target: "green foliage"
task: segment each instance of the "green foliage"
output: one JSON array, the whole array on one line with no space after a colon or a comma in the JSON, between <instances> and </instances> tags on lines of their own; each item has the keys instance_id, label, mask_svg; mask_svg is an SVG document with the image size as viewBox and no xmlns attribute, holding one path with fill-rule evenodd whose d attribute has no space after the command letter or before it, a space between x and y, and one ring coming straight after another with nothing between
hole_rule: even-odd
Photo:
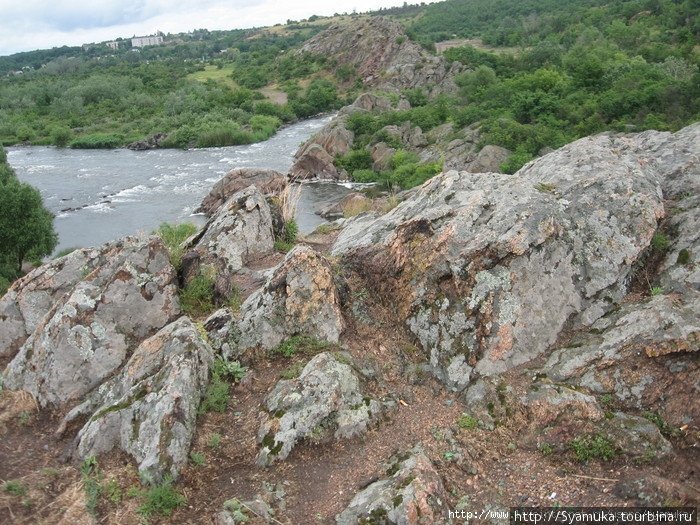
<instances>
[{"instance_id":1,"label":"green foliage","mask_svg":"<svg viewBox=\"0 0 700 525\"><path fill-rule=\"evenodd\" d=\"M188 223L182 223L175 225L166 223L162 223L154 233L162 239L168 250L170 255L170 262L175 268L179 270L182 260L183 250L182 243L196 232L197 228L194 224Z\"/></svg>"},{"instance_id":2,"label":"green foliage","mask_svg":"<svg viewBox=\"0 0 700 525\"><path fill-rule=\"evenodd\" d=\"M214 300L214 277L207 272L199 274L195 277L180 290L180 304L184 313L193 317L202 317L212 312L215 307Z\"/></svg>"},{"instance_id":3,"label":"green foliage","mask_svg":"<svg viewBox=\"0 0 700 525\"><path fill-rule=\"evenodd\" d=\"M656 232L653 236L651 240L651 246L653 250L660 253L664 253L668 248L669 244L669 240L667 236L662 232Z\"/></svg>"},{"instance_id":4,"label":"green foliage","mask_svg":"<svg viewBox=\"0 0 700 525\"><path fill-rule=\"evenodd\" d=\"M8 480L3 485L3 491L11 495L16 496L23 496L28 493L28 489L24 484L19 481L13 480Z\"/></svg>"},{"instance_id":5,"label":"green foliage","mask_svg":"<svg viewBox=\"0 0 700 525\"><path fill-rule=\"evenodd\" d=\"M581 462L586 462L592 459L599 459L604 461L608 461L614 458L617 453L614 443L610 439L600 434L592 436L584 436L576 438L569 442L569 446L577 460Z\"/></svg>"},{"instance_id":6,"label":"green foliage","mask_svg":"<svg viewBox=\"0 0 700 525\"><path fill-rule=\"evenodd\" d=\"M204 399L200 405L199 412L201 414L208 412L224 412L226 411L230 394L230 387L229 383L225 381L215 374L213 374L210 382L205 393Z\"/></svg>"},{"instance_id":7,"label":"green foliage","mask_svg":"<svg viewBox=\"0 0 700 525\"><path fill-rule=\"evenodd\" d=\"M26 260L38 260L50 254L56 246L58 239L53 227L53 215L44 207L40 193L30 185L19 182L13 175L4 183L0 183L0 276L8 281L12 280L21 274L22 263Z\"/></svg>"},{"instance_id":8,"label":"green foliage","mask_svg":"<svg viewBox=\"0 0 700 525\"><path fill-rule=\"evenodd\" d=\"M371 152L365 149L354 149L343 155L336 157L334 163L339 167L346 170L349 173L353 173L360 170L371 170L373 162Z\"/></svg>"},{"instance_id":9,"label":"green foliage","mask_svg":"<svg viewBox=\"0 0 700 525\"><path fill-rule=\"evenodd\" d=\"M70 142L70 148L87 149L109 149L118 147L124 143L124 137L118 134L106 133L93 133L95 134L86 135L79 137Z\"/></svg>"},{"instance_id":10,"label":"green foliage","mask_svg":"<svg viewBox=\"0 0 700 525\"><path fill-rule=\"evenodd\" d=\"M679 251L677 258L677 264L683 265L687 265L690 263L691 257L690 251L688 249L684 248Z\"/></svg>"},{"instance_id":11,"label":"green foliage","mask_svg":"<svg viewBox=\"0 0 700 525\"><path fill-rule=\"evenodd\" d=\"M192 451L190 454L190 459L195 466L202 466L206 464L206 459L203 453L199 452Z\"/></svg>"},{"instance_id":12,"label":"green foliage","mask_svg":"<svg viewBox=\"0 0 700 525\"><path fill-rule=\"evenodd\" d=\"M240 523L241 524L246 523L250 520L241 502L237 499L233 498L225 501L223 506L226 511L236 524Z\"/></svg>"},{"instance_id":13,"label":"green foliage","mask_svg":"<svg viewBox=\"0 0 700 525\"><path fill-rule=\"evenodd\" d=\"M380 174L370 169L360 169L352 172L352 180L359 183L368 183L377 182L380 178Z\"/></svg>"},{"instance_id":14,"label":"green foliage","mask_svg":"<svg viewBox=\"0 0 700 525\"><path fill-rule=\"evenodd\" d=\"M551 444L546 443L542 443L538 448L539 452L544 456L546 457L550 455L554 452L554 449Z\"/></svg>"},{"instance_id":15,"label":"green foliage","mask_svg":"<svg viewBox=\"0 0 700 525\"><path fill-rule=\"evenodd\" d=\"M478 420L472 416L468 414L463 414L457 419L457 424L460 429L474 429L478 427Z\"/></svg>"},{"instance_id":16,"label":"green foliage","mask_svg":"<svg viewBox=\"0 0 700 525\"><path fill-rule=\"evenodd\" d=\"M662 287L658 286L654 287L651 287L650 289L650 293L653 297L654 296L662 295L664 291Z\"/></svg>"},{"instance_id":17,"label":"green foliage","mask_svg":"<svg viewBox=\"0 0 700 525\"><path fill-rule=\"evenodd\" d=\"M285 220L282 235L276 238L274 245L275 250L285 253L292 249L297 240L298 230L298 226L295 219Z\"/></svg>"},{"instance_id":18,"label":"green foliage","mask_svg":"<svg viewBox=\"0 0 700 525\"><path fill-rule=\"evenodd\" d=\"M219 377L233 381L239 381L244 378L248 368L241 366L240 361L229 361L219 356L214 362L213 373Z\"/></svg>"},{"instance_id":19,"label":"green foliage","mask_svg":"<svg viewBox=\"0 0 700 525\"><path fill-rule=\"evenodd\" d=\"M332 347L330 343L306 336L302 335L297 335L285 340L272 350L270 354L290 358L298 354L315 354L326 350Z\"/></svg>"},{"instance_id":20,"label":"green foliage","mask_svg":"<svg viewBox=\"0 0 700 525\"><path fill-rule=\"evenodd\" d=\"M676 437L681 433L678 429L670 425L663 419L661 415L656 412L647 411L642 414L642 416L655 424L663 435L667 437Z\"/></svg>"},{"instance_id":21,"label":"green foliage","mask_svg":"<svg viewBox=\"0 0 700 525\"><path fill-rule=\"evenodd\" d=\"M186 498L172 487L172 481L166 479L163 484L154 486L140 494L143 501L137 512L145 517L149 517L158 515L167 517L171 515L174 510L186 503Z\"/></svg>"},{"instance_id":22,"label":"green foliage","mask_svg":"<svg viewBox=\"0 0 700 525\"><path fill-rule=\"evenodd\" d=\"M86 510L93 516L97 517L97 508L102 491L101 480L102 476L100 472L98 462L94 456L90 456L84 460L81 466L81 474L83 485L83 489L85 493L85 502Z\"/></svg>"},{"instance_id":23,"label":"green foliage","mask_svg":"<svg viewBox=\"0 0 700 525\"><path fill-rule=\"evenodd\" d=\"M221 445L221 441L222 439L220 434L216 433L211 433L207 440L207 446L211 448L217 448Z\"/></svg>"},{"instance_id":24,"label":"green foliage","mask_svg":"<svg viewBox=\"0 0 700 525\"><path fill-rule=\"evenodd\" d=\"M521 148L520 147L517 151L510 155L507 161L500 166L500 169L503 173L512 174L516 172L532 159L533 159L533 155Z\"/></svg>"}]
</instances>

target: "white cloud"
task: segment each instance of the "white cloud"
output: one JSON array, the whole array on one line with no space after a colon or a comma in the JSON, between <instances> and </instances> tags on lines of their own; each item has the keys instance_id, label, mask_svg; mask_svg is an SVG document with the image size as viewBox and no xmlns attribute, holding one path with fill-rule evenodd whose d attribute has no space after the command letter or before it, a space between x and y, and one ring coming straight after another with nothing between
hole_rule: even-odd
<instances>
[{"instance_id":1,"label":"white cloud","mask_svg":"<svg viewBox=\"0 0 700 525\"><path fill-rule=\"evenodd\" d=\"M29 50L104 41L120 37L129 37L135 34L149 34L159 30L169 34L203 28L210 29L231 29L270 25L309 17L314 14L325 16L340 12L364 11L403 4L403 0L337 0L331 3L326 0L301 0L293 2L276 0L157 0L56 0L49 2L45 0L0 0L0 55Z\"/></svg>"}]
</instances>

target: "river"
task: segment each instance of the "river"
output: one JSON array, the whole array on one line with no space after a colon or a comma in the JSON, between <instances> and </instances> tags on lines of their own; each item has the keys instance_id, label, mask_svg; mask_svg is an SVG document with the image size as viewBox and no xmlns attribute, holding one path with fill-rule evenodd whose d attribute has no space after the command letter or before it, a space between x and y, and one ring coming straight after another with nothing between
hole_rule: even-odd
<instances>
[{"instance_id":1,"label":"river","mask_svg":"<svg viewBox=\"0 0 700 525\"><path fill-rule=\"evenodd\" d=\"M7 147L8 160L20 180L31 184L40 190L47 208L55 214L54 226L59 236L57 251L66 248L96 246L136 232L151 232L163 222L192 222L203 225L205 218L191 214L214 184L231 169L239 167L253 167L270 168L286 173L300 144L329 121L330 116L303 121L283 128L269 140L252 145L184 150L163 149L138 152L125 149L109 150L77 150L35 146ZM302 233L308 233L324 221L314 212L351 191L344 185L320 182L303 184L297 212L297 222Z\"/></svg>"}]
</instances>

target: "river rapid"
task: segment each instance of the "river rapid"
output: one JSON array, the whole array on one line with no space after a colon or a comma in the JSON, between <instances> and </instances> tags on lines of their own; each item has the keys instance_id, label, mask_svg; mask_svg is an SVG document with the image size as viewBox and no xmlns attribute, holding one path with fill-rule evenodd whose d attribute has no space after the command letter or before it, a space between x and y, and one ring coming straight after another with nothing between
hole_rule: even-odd
<instances>
[{"instance_id":1,"label":"river rapid","mask_svg":"<svg viewBox=\"0 0 700 525\"><path fill-rule=\"evenodd\" d=\"M125 149L109 150L77 150L35 146L7 147L8 160L20 180L31 184L40 190L46 206L56 217L54 223L59 239L58 251L67 248L96 246L136 232L151 232L163 222L192 222L202 225L205 221L204 216L192 214L203 198L220 178L232 169L240 167L272 168L286 174L291 166L294 154L300 145L329 121L329 116L288 125L267 141L252 145L184 150L162 149L139 152ZM351 190L345 185L325 182L303 183L296 219L301 233L308 233L324 222L315 212L326 205L341 198Z\"/></svg>"}]
</instances>

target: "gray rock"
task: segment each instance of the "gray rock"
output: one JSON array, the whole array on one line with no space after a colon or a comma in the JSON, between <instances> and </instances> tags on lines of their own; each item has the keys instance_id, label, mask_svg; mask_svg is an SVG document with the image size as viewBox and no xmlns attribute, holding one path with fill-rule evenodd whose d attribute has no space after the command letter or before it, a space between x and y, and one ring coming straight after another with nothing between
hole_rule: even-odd
<instances>
[{"instance_id":1,"label":"gray rock","mask_svg":"<svg viewBox=\"0 0 700 525\"><path fill-rule=\"evenodd\" d=\"M283 261L271 271L271 275L263 287L248 297L241 307L237 330L239 337L236 350L240 352L253 348L272 349L285 339L293 335L301 334L321 340L336 343L343 329L343 323L338 293L333 281L333 273L330 263L322 256L306 246L299 245L289 252Z\"/></svg>"},{"instance_id":2,"label":"gray rock","mask_svg":"<svg viewBox=\"0 0 700 525\"><path fill-rule=\"evenodd\" d=\"M319 441L331 436L337 439L353 437L366 431L368 426L379 414L381 406L377 401L363 396L358 378L350 365L341 362L330 353L324 352L311 359L297 379L279 381L265 401L266 413L258 434L258 441L263 445L257 457L257 463L262 466L285 459L297 443L304 439Z\"/></svg>"},{"instance_id":3,"label":"gray rock","mask_svg":"<svg viewBox=\"0 0 700 525\"><path fill-rule=\"evenodd\" d=\"M335 157L347 153L353 145L354 134L345 127L346 114L335 118L301 146L295 155L295 160L290 172L290 180L319 179L330 179L335 180L348 178L344 170L340 170L332 163Z\"/></svg>"},{"instance_id":4,"label":"gray rock","mask_svg":"<svg viewBox=\"0 0 700 525\"><path fill-rule=\"evenodd\" d=\"M87 275L97 266L105 262L101 251L94 249L81 249L41 266L15 282L5 295L0 300L0 357L13 356L35 330L55 303L59 302Z\"/></svg>"},{"instance_id":5,"label":"gray rock","mask_svg":"<svg viewBox=\"0 0 700 525\"><path fill-rule=\"evenodd\" d=\"M209 216L213 215L230 197L242 190L254 185L263 195L277 194L284 190L287 184L286 176L274 170L255 168L237 168L226 174L222 179L217 182L196 211L205 213Z\"/></svg>"},{"instance_id":6,"label":"gray rock","mask_svg":"<svg viewBox=\"0 0 700 525\"><path fill-rule=\"evenodd\" d=\"M620 412L616 412L610 420L605 420L602 426L602 433L608 437L622 453L630 456L658 458L668 455L672 449L671 444L663 437L655 424L647 419Z\"/></svg>"},{"instance_id":7,"label":"gray rock","mask_svg":"<svg viewBox=\"0 0 700 525\"><path fill-rule=\"evenodd\" d=\"M188 317L182 317L143 342L135 351L118 375L102 384L83 404L75 408L66 418L66 423L84 412L93 414L77 436L76 456L81 459L106 453L117 447L134 457L143 479L154 483L161 482L166 475L176 479L181 469L186 465L192 439L194 434L198 408L209 380L209 373L214 357L212 349L202 338L197 328Z\"/></svg>"},{"instance_id":8,"label":"gray rock","mask_svg":"<svg viewBox=\"0 0 700 525\"><path fill-rule=\"evenodd\" d=\"M485 145L478 153L475 158L466 165L464 169L469 172L476 173L496 173L501 171L500 166L507 161L511 154L511 152L503 147L491 145Z\"/></svg>"},{"instance_id":9,"label":"gray rock","mask_svg":"<svg viewBox=\"0 0 700 525\"><path fill-rule=\"evenodd\" d=\"M401 525L446 525L454 523L449 517L449 509L447 495L440 476L428 458L419 448L409 454L394 458L387 472L387 477L370 485L354 496L347 508L336 517L336 525L356 525L360 523L383 523Z\"/></svg>"},{"instance_id":10,"label":"gray rock","mask_svg":"<svg viewBox=\"0 0 700 525\"><path fill-rule=\"evenodd\" d=\"M489 176L450 172L435 177L392 211L378 218L364 217L348 222L333 247L332 254L361 265L373 286L396 305L404 321L430 355L435 372L451 387L464 388L474 373L493 376L532 359L553 344L567 321L579 326L591 325L626 294L632 264L639 259L649 244L664 211L656 168L640 164L638 151L624 139L603 135L580 140L533 162L514 175Z\"/></svg>"},{"instance_id":11,"label":"gray rock","mask_svg":"<svg viewBox=\"0 0 700 525\"><path fill-rule=\"evenodd\" d=\"M168 251L159 238L127 238L105 246L96 258L103 264L89 263L96 267L61 297L55 297L56 302L43 317L4 372L5 388L24 390L32 394L40 406L59 406L79 399L116 371L123 363L136 345L176 317L179 313L175 271L169 261ZM83 260L78 253L71 261L79 263ZM21 302L22 291L18 289Z\"/></svg>"},{"instance_id":12,"label":"gray rock","mask_svg":"<svg viewBox=\"0 0 700 525\"><path fill-rule=\"evenodd\" d=\"M187 241L185 252L197 252L197 266L212 265L219 271L225 271L232 274L241 270L251 258L269 253L273 250L274 244L273 226L270 207L261 192L254 186L250 186L231 196L215 213L200 232Z\"/></svg>"}]
</instances>

